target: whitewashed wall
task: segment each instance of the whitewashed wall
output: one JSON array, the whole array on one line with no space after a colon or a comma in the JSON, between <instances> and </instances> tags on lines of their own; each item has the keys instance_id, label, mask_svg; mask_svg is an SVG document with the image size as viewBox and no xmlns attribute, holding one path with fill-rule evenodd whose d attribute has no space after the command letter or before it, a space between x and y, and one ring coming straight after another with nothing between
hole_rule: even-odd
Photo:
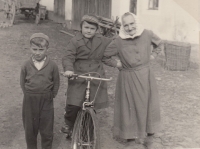
<instances>
[{"instance_id":1,"label":"whitewashed wall","mask_svg":"<svg viewBox=\"0 0 200 149\"><path fill-rule=\"evenodd\" d=\"M72 20L72 0L65 0L65 20Z\"/></svg>"},{"instance_id":2,"label":"whitewashed wall","mask_svg":"<svg viewBox=\"0 0 200 149\"><path fill-rule=\"evenodd\" d=\"M159 0L159 10L149 10L148 8L148 4L149 0L138 0L137 3L137 14L139 17L142 23L146 29L150 29L152 30L162 38L168 40L172 40L188 42L193 43L199 43L199 28L200 24L197 20L195 16L192 14L196 13L192 11L189 14L187 10L186 12L186 7L192 7L195 9L197 9L193 4L187 0L183 0L181 4L183 3L182 7L177 4L181 1L179 0ZM120 16L124 13L129 11L130 4L130 0L112 0L112 11L111 17L112 15L115 20L116 16ZM187 4L192 6L186 6ZM196 3L197 0L195 0Z\"/></svg>"},{"instance_id":3,"label":"whitewashed wall","mask_svg":"<svg viewBox=\"0 0 200 149\"><path fill-rule=\"evenodd\" d=\"M129 10L130 4L130 0L112 0L112 9L111 7L112 11L111 9L111 15L113 19L116 19L116 16L120 16L126 12L130 11Z\"/></svg>"},{"instance_id":4,"label":"whitewashed wall","mask_svg":"<svg viewBox=\"0 0 200 149\"><path fill-rule=\"evenodd\" d=\"M179 5L173 0L160 0L159 6L159 10L148 10L148 1L146 0L139 0L138 3L138 9L137 13L139 17L141 22L144 26L145 28L153 30L156 34L157 34L163 39L180 41L194 43L199 43L199 25L198 21Z\"/></svg>"},{"instance_id":5,"label":"whitewashed wall","mask_svg":"<svg viewBox=\"0 0 200 149\"><path fill-rule=\"evenodd\" d=\"M40 3L42 5L46 6L47 8L47 10L52 11L54 10L54 0L41 0Z\"/></svg>"}]
</instances>

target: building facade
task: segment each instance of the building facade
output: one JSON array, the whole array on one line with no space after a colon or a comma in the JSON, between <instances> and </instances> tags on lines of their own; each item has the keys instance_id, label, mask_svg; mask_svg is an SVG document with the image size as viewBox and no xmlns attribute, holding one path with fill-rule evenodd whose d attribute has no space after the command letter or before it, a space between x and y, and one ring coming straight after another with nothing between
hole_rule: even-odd
<instances>
[{"instance_id":1,"label":"building facade","mask_svg":"<svg viewBox=\"0 0 200 149\"><path fill-rule=\"evenodd\" d=\"M59 15L58 11L62 10L62 16L69 28L78 29L79 25L80 19L84 14L91 13L110 18L114 20L116 19L116 15L120 17L123 13L130 11L138 15L141 22L145 28L153 31L157 34L163 39L168 40L173 40L194 43L199 43L199 27L200 23L199 16L199 0L194 0L190 1L186 0L41 0L41 4L47 6L47 9L55 12Z\"/></svg>"}]
</instances>

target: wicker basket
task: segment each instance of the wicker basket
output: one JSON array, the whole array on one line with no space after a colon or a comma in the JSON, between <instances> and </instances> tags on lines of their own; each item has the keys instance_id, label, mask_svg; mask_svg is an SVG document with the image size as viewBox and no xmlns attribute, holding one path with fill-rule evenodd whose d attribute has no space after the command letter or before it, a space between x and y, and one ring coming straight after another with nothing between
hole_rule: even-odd
<instances>
[{"instance_id":1,"label":"wicker basket","mask_svg":"<svg viewBox=\"0 0 200 149\"><path fill-rule=\"evenodd\" d=\"M191 49L191 45L188 43L179 42L171 41L165 41L165 49L164 47L166 63L165 64L165 68L169 70L180 71L188 70L189 66L189 62Z\"/></svg>"}]
</instances>

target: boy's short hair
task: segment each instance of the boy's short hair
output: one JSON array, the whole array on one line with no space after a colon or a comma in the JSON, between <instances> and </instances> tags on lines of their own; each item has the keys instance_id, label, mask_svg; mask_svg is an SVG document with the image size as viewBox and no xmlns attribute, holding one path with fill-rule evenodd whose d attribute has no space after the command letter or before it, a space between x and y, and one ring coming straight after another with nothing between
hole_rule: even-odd
<instances>
[{"instance_id":1,"label":"boy's short hair","mask_svg":"<svg viewBox=\"0 0 200 149\"><path fill-rule=\"evenodd\" d=\"M82 26L84 21L88 23L89 24L96 26L97 30L99 25L99 20L97 16L93 14L87 14L89 15L84 15L82 18L80 25L80 26L82 30Z\"/></svg>"},{"instance_id":2,"label":"boy's short hair","mask_svg":"<svg viewBox=\"0 0 200 149\"><path fill-rule=\"evenodd\" d=\"M48 47L49 43L49 37L46 35L42 33L34 33L30 38L30 44L32 45L33 44L39 47L45 48L43 47Z\"/></svg>"}]
</instances>

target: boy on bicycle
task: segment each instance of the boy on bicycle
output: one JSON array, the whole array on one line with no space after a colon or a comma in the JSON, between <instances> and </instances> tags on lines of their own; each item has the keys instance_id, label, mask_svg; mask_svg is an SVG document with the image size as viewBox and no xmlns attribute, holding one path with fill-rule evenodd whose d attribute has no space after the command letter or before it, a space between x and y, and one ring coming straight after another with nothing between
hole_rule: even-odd
<instances>
[{"instance_id":1,"label":"boy on bicycle","mask_svg":"<svg viewBox=\"0 0 200 149\"><path fill-rule=\"evenodd\" d=\"M56 97L59 87L60 80L59 75L58 67L55 62L52 61L47 55L47 51L49 44L49 37L42 33L36 33L31 36L30 41L30 50L32 54L29 60L24 63L21 69L20 84L24 94L23 104L22 111L23 124L25 132L25 136L27 145L27 149L37 149L37 137L39 131L41 135L41 144L43 149L52 149L53 134L54 114L53 99Z\"/></svg>"},{"instance_id":2,"label":"boy on bicycle","mask_svg":"<svg viewBox=\"0 0 200 149\"><path fill-rule=\"evenodd\" d=\"M112 64L117 66L117 62L113 59L106 59L103 57L104 51L106 47L112 40L101 35L96 33L98 29L98 25L99 21L95 15L84 15L80 24L81 31L77 33L75 37L73 37L67 46L66 49L65 55L62 60L63 67L65 76L70 77L74 74L84 74L90 72L99 73L101 77L105 77L105 71L104 73L103 62L107 65L112 65ZM82 79L76 80L68 80L67 98L66 103L64 119L65 117L65 125L61 128L61 132L65 133L69 133L72 131L77 115L77 114L81 107L85 97L85 91L87 83ZM94 105L95 109L104 108L108 106L108 101L107 86L105 82L102 82L97 94L96 99ZM94 79L91 83L91 90L90 99L93 100L99 84L99 81L94 81Z\"/></svg>"}]
</instances>

